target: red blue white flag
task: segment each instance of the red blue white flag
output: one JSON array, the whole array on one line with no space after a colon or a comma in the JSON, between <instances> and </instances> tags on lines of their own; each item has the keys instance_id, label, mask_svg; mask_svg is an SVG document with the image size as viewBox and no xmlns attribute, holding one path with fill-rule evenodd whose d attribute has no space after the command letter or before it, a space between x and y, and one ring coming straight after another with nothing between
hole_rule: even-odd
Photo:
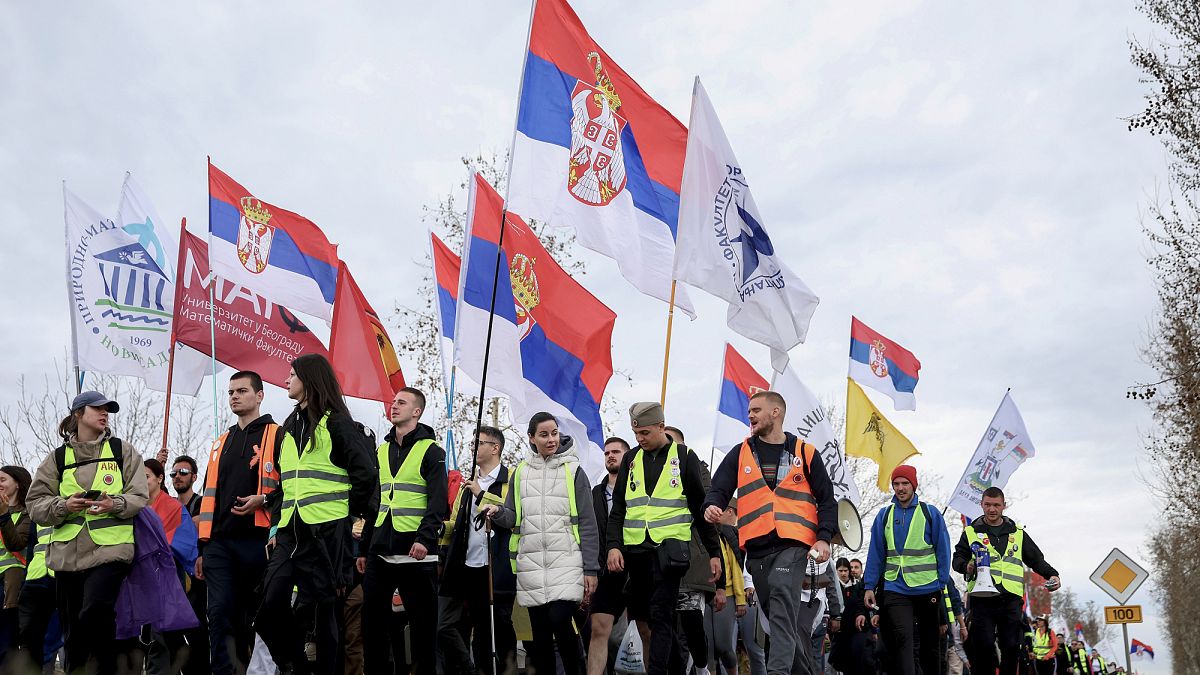
<instances>
[{"instance_id":1,"label":"red blue white flag","mask_svg":"<svg viewBox=\"0 0 1200 675\"><path fill-rule=\"evenodd\" d=\"M1154 653L1152 647L1136 639L1132 639L1130 643L1130 654L1136 657L1147 656L1153 661Z\"/></svg>"},{"instance_id":2,"label":"red blue white flag","mask_svg":"<svg viewBox=\"0 0 1200 675\"><path fill-rule=\"evenodd\" d=\"M439 238L430 231L431 248L436 290L435 306L437 313L440 338L440 348L443 371L443 386L447 392L451 391L453 369L455 324L459 282L461 270L461 259Z\"/></svg>"},{"instance_id":3,"label":"red blue white flag","mask_svg":"<svg viewBox=\"0 0 1200 675\"><path fill-rule=\"evenodd\" d=\"M750 434L748 411L750 397L756 392L771 389L768 381L754 369L743 356L727 343L724 351L723 370L717 409L717 419L713 439L713 445L718 453L726 453L736 446L741 444Z\"/></svg>"},{"instance_id":4,"label":"red blue white flag","mask_svg":"<svg viewBox=\"0 0 1200 675\"><path fill-rule=\"evenodd\" d=\"M337 248L313 222L299 215L258 199L242 186L210 163L209 168L209 208L210 256L213 272L228 281L248 288L281 305L330 321L332 317L338 276Z\"/></svg>"},{"instance_id":5,"label":"red blue white flag","mask_svg":"<svg viewBox=\"0 0 1200 675\"><path fill-rule=\"evenodd\" d=\"M670 298L681 179L687 136L684 126L639 86L589 35L583 24L565 0L540 0L535 5L523 75L512 155L508 197L510 208L527 218L574 229L580 244L616 260L623 276L642 292L665 301ZM690 301L681 287L674 298L677 305L694 317Z\"/></svg>"},{"instance_id":6,"label":"red blue white flag","mask_svg":"<svg viewBox=\"0 0 1200 675\"><path fill-rule=\"evenodd\" d=\"M916 410L915 391L919 377L920 361L909 351L871 328L852 316L849 377L862 385L870 387L891 397L897 410Z\"/></svg>"}]
</instances>

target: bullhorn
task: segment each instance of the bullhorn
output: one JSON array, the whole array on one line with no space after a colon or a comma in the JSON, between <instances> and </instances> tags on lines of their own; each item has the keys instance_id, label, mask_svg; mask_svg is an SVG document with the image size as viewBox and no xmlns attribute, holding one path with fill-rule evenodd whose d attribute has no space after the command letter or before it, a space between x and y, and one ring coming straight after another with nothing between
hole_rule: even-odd
<instances>
[{"instance_id":1,"label":"bullhorn","mask_svg":"<svg viewBox=\"0 0 1200 675\"><path fill-rule=\"evenodd\" d=\"M843 498L838 500L837 507L837 533L831 542L844 546L852 551L859 551L863 542L863 529L861 519L856 507L850 500Z\"/></svg>"}]
</instances>

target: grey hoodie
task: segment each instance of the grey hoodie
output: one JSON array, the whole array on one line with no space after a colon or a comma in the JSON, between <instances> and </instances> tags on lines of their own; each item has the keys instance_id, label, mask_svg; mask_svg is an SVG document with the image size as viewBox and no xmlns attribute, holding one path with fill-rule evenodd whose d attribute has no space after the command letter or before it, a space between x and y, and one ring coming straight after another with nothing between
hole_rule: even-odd
<instances>
[{"instance_id":1,"label":"grey hoodie","mask_svg":"<svg viewBox=\"0 0 1200 675\"><path fill-rule=\"evenodd\" d=\"M51 543L47 552L47 567L57 572L69 572L85 570L110 562L131 562L134 557L134 544L101 546L94 543L86 527L78 536L69 541ZM27 494L26 507L33 522L43 526L59 526L68 515L65 499L59 495L60 477L53 450L39 466ZM148 490L142 456L129 443L122 441L122 479L124 488L121 494L113 494L114 507L112 514L118 518L131 519L148 504ZM107 430L99 440L91 442L80 442L73 436L68 442L74 452L76 462L97 458L105 441L111 438L111 431ZM95 477L98 464L92 463L76 468L76 481L82 486L90 486Z\"/></svg>"}]
</instances>

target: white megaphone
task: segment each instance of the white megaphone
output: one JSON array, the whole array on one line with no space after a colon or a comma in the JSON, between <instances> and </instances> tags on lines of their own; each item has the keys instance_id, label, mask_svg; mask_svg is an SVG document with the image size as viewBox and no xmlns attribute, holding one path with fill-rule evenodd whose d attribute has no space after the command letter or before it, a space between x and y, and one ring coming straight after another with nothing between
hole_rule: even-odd
<instances>
[{"instance_id":1,"label":"white megaphone","mask_svg":"<svg viewBox=\"0 0 1200 675\"><path fill-rule=\"evenodd\" d=\"M986 549L978 543L972 547L976 560L976 575L973 586L968 595L975 597L993 597L1000 594L994 583L990 570L990 557Z\"/></svg>"},{"instance_id":2,"label":"white megaphone","mask_svg":"<svg viewBox=\"0 0 1200 675\"><path fill-rule=\"evenodd\" d=\"M861 518L855 506L850 500L843 498L838 500L838 506L837 521L838 531L833 539L832 543L844 546L852 551L857 551L861 548L863 541L863 531Z\"/></svg>"}]
</instances>

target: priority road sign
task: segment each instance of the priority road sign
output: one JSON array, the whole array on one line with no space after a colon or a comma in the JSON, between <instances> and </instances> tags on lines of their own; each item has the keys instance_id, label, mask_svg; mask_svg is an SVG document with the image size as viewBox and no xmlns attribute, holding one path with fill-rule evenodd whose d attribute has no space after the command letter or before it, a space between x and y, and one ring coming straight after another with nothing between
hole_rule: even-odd
<instances>
[{"instance_id":1,"label":"priority road sign","mask_svg":"<svg viewBox=\"0 0 1200 675\"><path fill-rule=\"evenodd\" d=\"M1124 604L1148 577L1149 573L1131 558L1115 547L1090 577L1093 582L1120 604Z\"/></svg>"}]
</instances>

